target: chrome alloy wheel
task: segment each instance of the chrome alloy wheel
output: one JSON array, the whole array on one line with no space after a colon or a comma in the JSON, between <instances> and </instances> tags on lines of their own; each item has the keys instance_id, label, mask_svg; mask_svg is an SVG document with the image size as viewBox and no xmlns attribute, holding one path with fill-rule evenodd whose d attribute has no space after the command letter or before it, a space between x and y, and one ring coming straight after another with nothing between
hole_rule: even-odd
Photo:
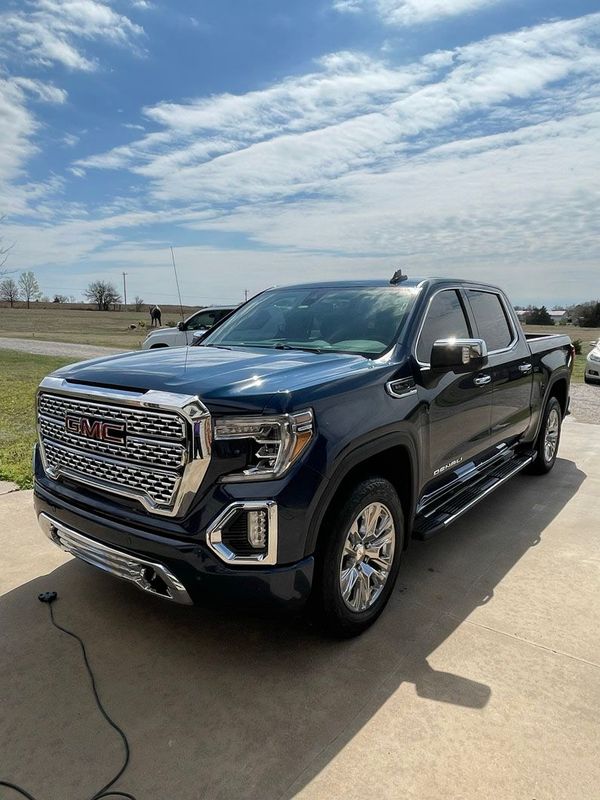
<instances>
[{"instance_id":1,"label":"chrome alloy wheel","mask_svg":"<svg viewBox=\"0 0 600 800\"><path fill-rule=\"evenodd\" d=\"M396 537L395 525L391 512L383 503L373 502L361 510L352 523L348 531L341 558L339 578L342 597L346 606L355 612L362 612L370 608L381 594L389 575L393 561Z\"/></svg>"},{"instance_id":2,"label":"chrome alloy wheel","mask_svg":"<svg viewBox=\"0 0 600 800\"><path fill-rule=\"evenodd\" d=\"M558 444L560 421L559 415L556 408L552 408L548 416L544 436L544 457L547 463L551 462L556 452Z\"/></svg>"}]
</instances>

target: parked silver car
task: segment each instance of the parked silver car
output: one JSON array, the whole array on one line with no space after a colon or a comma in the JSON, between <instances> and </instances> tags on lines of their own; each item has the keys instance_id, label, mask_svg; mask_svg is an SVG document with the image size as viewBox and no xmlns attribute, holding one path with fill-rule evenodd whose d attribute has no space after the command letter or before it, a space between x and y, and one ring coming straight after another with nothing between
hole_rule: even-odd
<instances>
[{"instance_id":1,"label":"parked silver car","mask_svg":"<svg viewBox=\"0 0 600 800\"><path fill-rule=\"evenodd\" d=\"M235 306L212 306L200 310L181 322L175 327L162 327L151 330L142 345L142 349L151 349L167 347L180 347L192 344L194 335L209 329L227 315L234 310Z\"/></svg>"},{"instance_id":2,"label":"parked silver car","mask_svg":"<svg viewBox=\"0 0 600 800\"><path fill-rule=\"evenodd\" d=\"M586 383L600 383L600 339L587 356L584 378Z\"/></svg>"}]
</instances>

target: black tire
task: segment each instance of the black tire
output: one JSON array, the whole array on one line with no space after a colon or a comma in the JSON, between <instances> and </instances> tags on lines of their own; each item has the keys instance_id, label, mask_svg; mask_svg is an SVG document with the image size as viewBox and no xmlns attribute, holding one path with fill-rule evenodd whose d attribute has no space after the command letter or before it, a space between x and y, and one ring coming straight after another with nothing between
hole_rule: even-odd
<instances>
[{"instance_id":1,"label":"black tire","mask_svg":"<svg viewBox=\"0 0 600 800\"><path fill-rule=\"evenodd\" d=\"M317 553L315 580L311 603L311 612L316 623L329 634L341 638L349 638L361 634L379 617L388 601L397 578L404 542L404 517L400 501L392 484L384 478L374 476L357 483L346 498L341 500L327 516L321 533L322 541ZM387 572L387 577L379 593L368 608L358 611L352 610L342 596L341 579L342 560L347 538L353 523L364 509L375 503L381 504L393 521L393 555L389 555L391 564ZM381 582L366 578L370 587L379 587ZM365 554L365 560L369 568L369 560Z\"/></svg>"},{"instance_id":2,"label":"black tire","mask_svg":"<svg viewBox=\"0 0 600 800\"><path fill-rule=\"evenodd\" d=\"M560 404L556 397L551 397L546 405L539 434L535 444L535 451L536 455L534 460L526 470L531 474L546 474L553 468L557 457L560 441L560 437L562 421L562 412ZM549 457L545 447L546 441L546 435L551 418L558 421L558 426L556 442L552 455Z\"/></svg>"}]
</instances>

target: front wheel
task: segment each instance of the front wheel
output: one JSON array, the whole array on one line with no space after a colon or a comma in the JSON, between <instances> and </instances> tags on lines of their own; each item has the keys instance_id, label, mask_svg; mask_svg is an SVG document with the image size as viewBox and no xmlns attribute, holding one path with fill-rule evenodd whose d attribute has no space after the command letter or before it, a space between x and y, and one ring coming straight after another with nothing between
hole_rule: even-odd
<instances>
[{"instance_id":1,"label":"front wheel","mask_svg":"<svg viewBox=\"0 0 600 800\"><path fill-rule=\"evenodd\" d=\"M390 482L380 477L373 477L356 484L347 499L330 514L322 535L327 537L318 558L316 581L313 599L313 614L318 624L335 636L350 637L360 634L374 622L383 610L390 596L397 576L404 539L404 522L402 509L397 493Z\"/></svg>"},{"instance_id":2,"label":"front wheel","mask_svg":"<svg viewBox=\"0 0 600 800\"><path fill-rule=\"evenodd\" d=\"M562 413L560 404L556 398L551 397L545 409L539 435L535 447L535 459L527 470L534 474L544 474L550 471L554 466L557 456L560 438L562 419Z\"/></svg>"}]
</instances>

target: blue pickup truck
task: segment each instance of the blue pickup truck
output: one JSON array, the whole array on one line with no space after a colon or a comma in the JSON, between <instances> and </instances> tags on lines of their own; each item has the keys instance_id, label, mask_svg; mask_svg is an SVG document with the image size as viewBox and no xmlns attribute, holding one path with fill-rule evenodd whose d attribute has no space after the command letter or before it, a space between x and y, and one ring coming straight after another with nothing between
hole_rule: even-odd
<instances>
[{"instance_id":1,"label":"blue pickup truck","mask_svg":"<svg viewBox=\"0 0 600 800\"><path fill-rule=\"evenodd\" d=\"M397 271L392 279L298 285L265 290L210 330L194 347L127 353L64 367L42 381L37 398L39 441L35 454L35 505L42 530L62 549L155 595L188 605L211 595L241 603L267 600L293 609L305 605L328 631L339 636L355 636L372 624L388 602L410 538L426 539L447 527L480 500L521 470L543 474L555 464L562 420L569 406L569 387L574 351L567 335L525 336L506 295L497 287L447 278L410 280Z\"/></svg>"}]
</instances>

